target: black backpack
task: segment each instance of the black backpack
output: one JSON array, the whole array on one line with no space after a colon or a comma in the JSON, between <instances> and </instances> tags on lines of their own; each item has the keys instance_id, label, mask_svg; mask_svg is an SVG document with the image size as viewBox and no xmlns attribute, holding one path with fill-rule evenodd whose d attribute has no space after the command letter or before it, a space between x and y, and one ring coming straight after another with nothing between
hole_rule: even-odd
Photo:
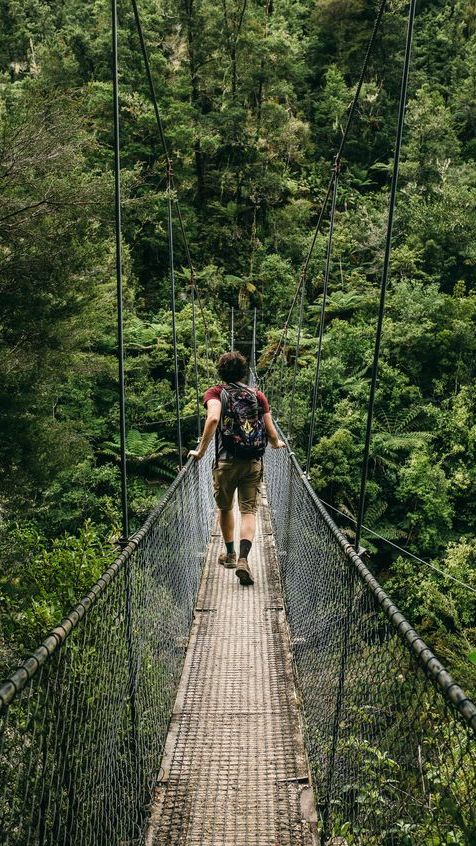
<instances>
[{"instance_id":1,"label":"black backpack","mask_svg":"<svg viewBox=\"0 0 476 846\"><path fill-rule=\"evenodd\" d=\"M223 446L227 453L236 458L261 458L264 454L267 443L267 437L263 417L263 410L257 398L256 391L245 386L231 383L221 390L221 406L220 432ZM218 452L218 431L217 433L217 454Z\"/></svg>"}]
</instances>

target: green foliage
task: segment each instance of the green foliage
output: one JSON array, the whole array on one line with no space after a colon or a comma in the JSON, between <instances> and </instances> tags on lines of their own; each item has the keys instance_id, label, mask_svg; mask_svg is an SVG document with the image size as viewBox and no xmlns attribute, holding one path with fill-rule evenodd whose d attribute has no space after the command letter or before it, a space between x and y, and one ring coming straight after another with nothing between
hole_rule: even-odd
<instances>
[{"instance_id":1,"label":"green foliage","mask_svg":"<svg viewBox=\"0 0 476 846\"><path fill-rule=\"evenodd\" d=\"M97 574L104 553L119 534L118 409L114 260L109 5L103 0L50 3L45 0L5 1L0 8L0 403L0 490L3 529L9 550L1 586L8 619L4 641L14 653L23 648L20 629L31 643ZM257 306L260 365L264 371L273 357L319 210L373 22L376 4L353 0L197 3L144 0L140 8L200 293L196 314L199 396L213 380L216 356L228 347L229 306L243 309L239 343L247 353L252 320L245 310ZM475 323L476 199L475 133L476 25L473 3L422 3L415 40L370 460L366 524L468 584L473 584L476 523ZM340 183L310 478L320 494L352 518L357 512L363 437L384 246L390 174L407 4L391 2L370 64L346 150ZM127 430L131 520L136 527L176 471L175 400L164 163L130 9L120 9L121 121L123 200ZM472 686L476 612L471 597L457 582L396 557L379 540L367 538L379 576L441 656ZM320 233L308 271L304 319L297 362L295 407L289 408L297 341L297 308L279 362L285 378L268 386L283 421L292 422L295 452L303 459L307 445L326 238ZM185 447L195 444L196 402L191 283L184 244L176 237L179 387ZM83 569L72 561L82 542L89 551Z\"/></svg>"},{"instance_id":2,"label":"green foliage","mask_svg":"<svg viewBox=\"0 0 476 846\"><path fill-rule=\"evenodd\" d=\"M313 466L311 479L318 492L330 485L343 487L349 483L352 465L355 464L355 455L358 447L350 431L339 427L332 435L320 437L318 444L314 447L312 452Z\"/></svg>"},{"instance_id":3,"label":"green foliage","mask_svg":"<svg viewBox=\"0 0 476 846\"><path fill-rule=\"evenodd\" d=\"M444 559L432 561L438 571L399 556L393 564L391 576L386 586L395 601L412 621L418 620L421 633L432 645L444 663L452 669L456 677L464 680L464 684L474 696L476 689L476 667L471 666L471 656L476 639L476 568L476 544L474 539L463 538L449 544Z\"/></svg>"},{"instance_id":4,"label":"green foliage","mask_svg":"<svg viewBox=\"0 0 476 846\"><path fill-rule=\"evenodd\" d=\"M106 1L4 0L0 7L0 532L2 547L0 664L10 668L85 593L111 560L121 530L120 503L111 126L110 9ZM392 597L470 694L476 693L476 580L476 297L476 20L474 2L420 3L415 39L367 489L365 524L432 564L437 570L401 555L373 536L364 537L375 570ZM242 309L238 344L247 353L252 320L245 310L257 306L260 368L272 360L319 211L374 18L377 3L358 0L309 0L272 2L140 0L143 25L201 296L196 310L198 399L213 381L216 356L228 347L229 306ZM316 490L352 520L357 512L364 430L377 310L407 3L395 0L388 5L345 151L340 182L311 471ZM131 529L138 527L177 470L175 384L166 220L165 166L129 6L119 9L125 308L127 448ZM270 389L274 409L292 427L296 454L306 457L326 240L320 233L308 271L304 318L297 361L295 406L289 407L298 333L296 308ZM338 753L352 756L364 778L345 787L359 807L363 830L355 833L343 815L332 834L350 845L373 846L364 821L381 816L391 800L398 764L353 732ZM195 443L197 414L190 272L182 240L175 238L179 386L185 448ZM428 808L414 824L396 814L388 842L462 846L466 842L451 802L443 808L453 824L438 842L430 819L459 783L450 759L446 766L425 766ZM147 682L163 696L165 654L143 656ZM164 589L161 601L164 631L177 625L176 605ZM355 524L342 517L343 528L353 540ZM410 796L421 790L410 778ZM424 740L436 750L439 738Z\"/></svg>"},{"instance_id":5,"label":"green foliage","mask_svg":"<svg viewBox=\"0 0 476 846\"><path fill-rule=\"evenodd\" d=\"M420 549L427 553L436 548L441 544L442 537L451 525L452 509L448 498L448 483L441 467L434 464L428 452L415 450L401 469L400 480L396 493L397 498L403 507L410 537L417 534Z\"/></svg>"},{"instance_id":6,"label":"green foliage","mask_svg":"<svg viewBox=\"0 0 476 846\"><path fill-rule=\"evenodd\" d=\"M120 517L119 499L120 495L120 481L118 468L108 464L98 465L86 460L77 463L74 468L69 468L59 473L45 491L42 502L35 509L34 518L46 536L53 538L65 531L72 534L79 532L86 518L107 536L119 535Z\"/></svg>"},{"instance_id":7,"label":"green foliage","mask_svg":"<svg viewBox=\"0 0 476 846\"><path fill-rule=\"evenodd\" d=\"M2 546L4 550L4 567L1 579L2 661L3 672L13 649L23 651L32 650L47 631L56 625L69 608L85 594L110 562L111 551L103 542L100 534L91 522L87 521L76 536L61 535L50 542L38 530L33 523L12 525L2 528Z\"/></svg>"}]
</instances>

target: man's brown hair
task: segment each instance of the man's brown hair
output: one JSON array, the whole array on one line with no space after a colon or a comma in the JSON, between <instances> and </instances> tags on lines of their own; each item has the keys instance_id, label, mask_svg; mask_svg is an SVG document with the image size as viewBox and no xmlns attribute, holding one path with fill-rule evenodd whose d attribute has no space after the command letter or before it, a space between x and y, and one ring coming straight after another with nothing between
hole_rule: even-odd
<instances>
[{"instance_id":1,"label":"man's brown hair","mask_svg":"<svg viewBox=\"0 0 476 846\"><path fill-rule=\"evenodd\" d=\"M217 368L220 377L224 383L231 383L245 380L248 374L248 363L244 356L238 351L223 353L218 362Z\"/></svg>"}]
</instances>

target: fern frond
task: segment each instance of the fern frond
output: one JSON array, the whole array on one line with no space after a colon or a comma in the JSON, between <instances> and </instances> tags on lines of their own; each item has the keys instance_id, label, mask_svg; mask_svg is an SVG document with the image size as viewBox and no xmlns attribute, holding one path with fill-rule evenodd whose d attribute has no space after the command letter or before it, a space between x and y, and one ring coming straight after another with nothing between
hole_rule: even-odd
<instances>
[{"instance_id":1,"label":"fern frond","mask_svg":"<svg viewBox=\"0 0 476 846\"><path fill-rule=\"evenodd\" d=\"M388 508L388 504L384 500L380 500L369 505L366 510L365 519L366 524L373 528Z\"/></svg>"},{"instance_id":2,"label":"fern frond","mask_svg":"<svg viewBox=\"0 0 476 846\"><path fill-rule=\"evenodd\" d=\"M126 453L129 458L140 460L146 460L150 461L171 453L176 450L173 444L161 438L154 432L141 432L135 429L131 429L127 434L126 439ZM117 436L111 441L105 442L102 449L102 453L109 456L118 457L120 453L120 443Z\"/></svg>"}]
</instances>

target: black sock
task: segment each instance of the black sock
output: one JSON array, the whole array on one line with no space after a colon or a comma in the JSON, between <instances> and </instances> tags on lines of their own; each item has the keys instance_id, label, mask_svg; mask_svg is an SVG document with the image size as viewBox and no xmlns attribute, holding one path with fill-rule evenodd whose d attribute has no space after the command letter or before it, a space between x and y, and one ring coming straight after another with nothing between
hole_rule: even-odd
<instances>
[{"instance_id":1,"label":"black sock","mask_svg":"<svg viewBox=\"0 0 476 846\"><path fill-rule=\"evenodd\" d=\"M226 546L227 554L231 554L234 553L234 541L229 541L231 542L225 542Z\"/></svg>"},{"instance_id":2,"label":"black sock","mask_svg":"<svg viewBox=\"0 0 476 846\"><path fill-rule=\"evenodd\" d=\"M240 541L240 553L239 557L247 559L249 553L253 542L247 539L243 539L241 540Z\"/></svg>"}]
</instances>

